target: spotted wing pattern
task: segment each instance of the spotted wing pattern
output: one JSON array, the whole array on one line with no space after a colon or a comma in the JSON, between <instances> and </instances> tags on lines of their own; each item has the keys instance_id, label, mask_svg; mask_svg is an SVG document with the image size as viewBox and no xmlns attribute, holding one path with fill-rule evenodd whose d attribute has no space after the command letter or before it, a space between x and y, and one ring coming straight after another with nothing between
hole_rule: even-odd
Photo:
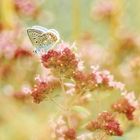
<instances>
[{"instance_id":1,"label":"spotted wing pattern","mask_svg":"<svg viewBox=\"0 0 140 140\"><path fill-rule=\"evenodd\" d=\"M36 47L35 52L40 52L40 50L42 50L46 52L51 48L55 46L59 41L60 40L59 33L54 29L48 29L41 26L34 26L31 28L27 29L27 32L30 39L33 45L34 46Z\"/></svg>"}]
</instances>

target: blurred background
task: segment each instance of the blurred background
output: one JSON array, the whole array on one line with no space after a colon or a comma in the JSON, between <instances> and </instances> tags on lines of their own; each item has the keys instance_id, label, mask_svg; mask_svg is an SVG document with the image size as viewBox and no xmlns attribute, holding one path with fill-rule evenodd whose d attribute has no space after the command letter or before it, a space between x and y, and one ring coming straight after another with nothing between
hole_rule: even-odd
<instances>
[{"instance_id":1,"label":"blurred background","mask_svg":"<svg viewBox=\"0 0 140 140\"><path fill-rule=\"evenodd\" d=\"M125 83L128 90L133 90L136 94L137 98L140 99L139 95L140 91L140 13L139 15L140 4L139 0L127 1L129 0L0 0L0 105L0 140L47 140L47 131L48 127L47 121L50 117L49 113L53 112L50 106L54 108L54 112L57 110L54 104L48 101L40 104L36 104L25 94L30 87L34 85L34 79L37 74L41 74L45 71L43 71L38 58L32 53L33 47L28 38L26 31L27 28L35 25L39 25L48 28L53 28L59 31L61 38L66 42L71 43L76 42L79 53L86 66L87 72L91 65L98 65L102 68L110 70L117 80ZM135 126L131 127L134 129L127 130L126 134L122 137L112 137L111 140L139 140L140 136L139 131L140 131L139 122L135 122ZM138 117L140 112L136 112ZM140 122L140 118L137 118Z\"/></svg>"}]
</instances>

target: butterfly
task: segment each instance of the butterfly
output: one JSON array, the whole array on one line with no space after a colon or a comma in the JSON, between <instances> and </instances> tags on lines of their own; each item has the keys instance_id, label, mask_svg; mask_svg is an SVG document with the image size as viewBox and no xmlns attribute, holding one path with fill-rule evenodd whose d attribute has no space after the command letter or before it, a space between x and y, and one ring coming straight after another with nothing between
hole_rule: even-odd
<instances>
[{"instance_id":1,"label":"butterfly","mask_svg":"<svg viewBox=\"0 0 140 140\"><path fill-rule=\"evenodd\" d=\"M55 46L60 40L60 37L58 31L57 31L54 29L48 29L44 27L40 26L32 26L32 27L27 29L27 33L31 42L35 48L34 52L40 54L42 52L46 52L51 48Z\"/></svg>"}]
</instances>

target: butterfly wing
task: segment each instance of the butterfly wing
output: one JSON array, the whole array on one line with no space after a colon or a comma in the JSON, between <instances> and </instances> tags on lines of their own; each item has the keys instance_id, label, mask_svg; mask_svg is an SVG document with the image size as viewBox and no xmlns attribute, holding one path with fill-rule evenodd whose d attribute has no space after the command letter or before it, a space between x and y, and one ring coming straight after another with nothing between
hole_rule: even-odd
<instances>
[{"instance_id":1,"label":"butterfly wing","mask_svg":"<svg viewBox=\"0 0 140 140\"><path fill-rule=\"evenodd\" d=\"M60 40L60 36L58 31L54 29L49 29L48 32L50 32L54 34L54 36L56 36L58 42Z\"/></svg>"},{"instance_id":2,"label":"butterfly wing","mask_svg":"<svg viewBox=\"0 0 140 140\"><path fill-rule=\"evenodd\" d=\"M36 47L35 52L40 53L43 49L46 52L51 48L55 46L59 41L60 39L59 33L54 29L48 29L41 26L34 26L32 27L28 29L27 28L27 33L33 45Z\"/></svg>"},{"instance_id":3,"label":"butterfly wing","mask_svg":"<svg viewBox=\"0 0 140 140\"><path fill-rule=\"evenodd\" d=\"M43 32L42 31L30 28L31 29L27 29L27 33L33 45L33 46L38 47L42 46L41 45L41 36Z\"/></svg>"},{"instance_id":4,"label":"butterfly wing","mask_svg":"<svg viewBox=\"0 0 140 140\"><path fill-rule=\"evenodd\" d=\"M45 33L49 30L46 28L41 26L35 25L36 26L32 26L32 29L38 30L43 32L41 33Z\"/></svg>"}]
</instances>

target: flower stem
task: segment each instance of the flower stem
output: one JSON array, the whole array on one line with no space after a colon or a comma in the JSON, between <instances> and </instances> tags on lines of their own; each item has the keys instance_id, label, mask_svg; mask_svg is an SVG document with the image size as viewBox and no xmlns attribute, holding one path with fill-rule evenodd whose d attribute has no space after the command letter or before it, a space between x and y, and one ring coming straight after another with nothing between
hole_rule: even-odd
<instances>
[{"instance_id":1,"label":"flower stem","mask_svg":"<svg viewBox=\"0 0 140 140\"><path fill-rule=\"evenodd\" d=\"M58 103L52 98L48 98L53 102L54 102L61 111L65 111L66 109Z\"/></svg>"},{"instance_id":2,"label":"flower stem","mask_svg":"<svg viewBox=\"0 0 140 140\"><path fill-rule=\"evenodd\" d=\"M66 95L64 84L63 77L61 75L60 82L63 94Z\"/></svg>"}]
</instances>

